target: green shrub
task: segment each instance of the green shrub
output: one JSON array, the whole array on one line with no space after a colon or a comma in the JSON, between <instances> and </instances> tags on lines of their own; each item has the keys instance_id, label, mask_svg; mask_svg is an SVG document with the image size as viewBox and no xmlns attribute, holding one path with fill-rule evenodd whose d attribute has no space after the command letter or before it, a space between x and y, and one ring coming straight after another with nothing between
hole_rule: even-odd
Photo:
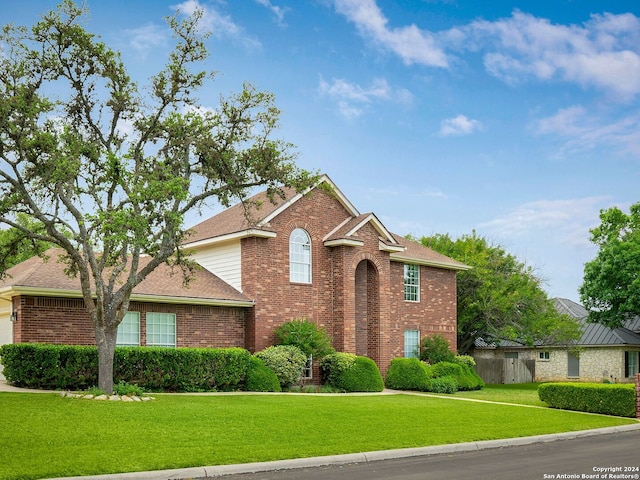
<instances>
[{"instance_id":1,"label":"green shrub","mask_svg":"<svg viewBox=\"0 0 640 480\"><path fill-rule=\"evenodd\" d=\"M298 319L287 322L274 330L281 345L293 345L301 349L307 357L311 356L315 359L321 359L323 356L336 352L332 345L331 339L324 328L322 328L306 319Z\"/></svg>"},{"instance_id":2,"label":"green shrub","mask_svg":"<svg viewBox=\"0 0 640 480\"><path fill-rule=\"evenodd\" d=\"M98 357L96 347L40 344L7 344L0 347L0 356L4 367L3 374L10 384L21 387L54 390L58 389L83 390L97 384L98 368Z\"/></svg>"},{"instance_id":3,"label":"green shrub","mask_svg":"<svg viewBox=\"0 0 640 480\"><path fill-rule=\"evenodd\" d=\"M462 365L466 365L472 368L476 368L476 363L474 358L472 356L466 355L456 355L454 358L453 362Z\"/></svg>"},{"instance_id":4,"label":"green shrub","mask_svg":"<svg viewBox=\"0 0 640 480\"><path fill-rule=\"evenodd\" d=\"M457 389L465 391L481 389L484 385L484 383L475 370L465 364L460 364L448 362L440 362L430 367L431 377L436 378L445 377L449 376L454 377L457 383Z\"/></svg>"},{"instance_id":5,"label":"green shrub","mask_svg":"<svg viewBox=\"0 0 640 480\"><path fill-rule=\"evenodd\" d=\"M390 366L386 374L385 383L387 388L399 390L407 390L428 391L430 383L430 373L425 363L415 358L394 358L391 362Z\"/></svg>"},{"instance_id":6,"label":"green shrub","mask_svg":"<svg viewBox=\"0 0 640 480\"><path fill-rule=\"evenodd\" d=\"M382 377L378 368L374 361L369 358L347 353L334 353L324 357L320 364L323 381L331 387L340 391L347 392L378 392L384 390L384 384Z\"/></svg>"},{"instance_id":7,"label":"green shrub","mask_svg":"<svg viewBox=\"0 0 640 480\"><path fill-rule=\"evenodd\" d=\"M458 391L458 383L455 377L451 375L430 379L429 391L434 393L443 394L452 394Z\"/></svg>"},{"instance_id":8,"label":"green shrub","mask_svg":"<svg viewBox=\"0 0 640 480\"><path fill-rule=\"evenodd\" d=\"M278 378L274 372L264 364L264 363L260 358L253 356L250 361L249 367L247 373L245 387L245 391L264 392L281 392L281 387Z\"/></svg>"},{"instance_id":9,"label":"green shrub","mask_svg":"<svg viewBox=\"0 0 640 480\"><path fill-rule=\"evenodd\" d=\"M114 382L122 380L136 384L147 391L225 391L240 390L244 385L251 357L249 351L239 348L181 348L173 349L157 347L116 347L114 362Z\"/></svg>"},{"instance_id":10,"label":"green shrub","mask_svg":"<svg viewBox=\"0 0 640 480\"><path fill-rule=\"evenodd\" d=\"M307 356L298 347L291 345L275 345L267 348L255 354L255 356L261 359L276 375L282 388L287 388L300 382L304 367L307 361Z\"/></svg>"},{"instance_id":11,"label":"green shrub","mask_svg":"<svg viewBox=\"0 0 640 480\"><path fill-rule=\"evenodd\" d=\"M141 388L137 385L130 384L124 381L121 381L113 385L113 393L118 395L135 396L142 396L144 392Z\"/></svg>"},{"instance_id":12,"label":"green shrub","mask_svg":"<svg viewBox=\"0 0 640 480\"><path fill-rule=\"evenodd\" d=\"M145 391L192 391L237 390L243 387L251 356L248 351L238 348L217 349L189 348L174 349L143 347L121 347L115 349L114 364L114 383L126 382L137 386ZM43 344L12 344L0 346L0 354L4 367L3 373L10 384L23 387L44 389L86 390L97 384L98 370L98 357L96 346L47 345Z\"/></svg>"},{"instance_id":13,"label":"green shrub","mask_svg":"<svg viewBox=\"0 0 640 480\"><path fill-rule=\"evenodd\" d=\"M635 417L635 386L631 384L571 383L548 383L539 385L538 392L540 400L555 408L611 415L627 417Z\"/></svg>"},{"instance_id":14,"label":"green shrub","mask_svg":"<svg viewBox=\"0 0 640 480\"><path fill-rule=\"evenodd\" d=\"M449 342L441 335L435 335L431 337L424 337L422 340L422 348L420 354L420 359L431 364L435 364L441 362L453 362L455 355L449 348Z\"/></svg>"}]
</instances>

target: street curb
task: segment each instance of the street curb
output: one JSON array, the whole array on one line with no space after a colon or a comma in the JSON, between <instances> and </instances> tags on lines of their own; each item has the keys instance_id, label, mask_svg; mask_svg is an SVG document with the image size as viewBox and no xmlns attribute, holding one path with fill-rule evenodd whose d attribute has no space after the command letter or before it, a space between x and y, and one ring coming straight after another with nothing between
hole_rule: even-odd
<instances>
[{"instance_id":1,"label":"street curb","mask_svg":"<svg viewBox=\"0 0 640 480\"><path fill-rule=\"evenodd\" d=\"M98 475L94 476L60 477L48 480L179 480L213 478L235 474L257 473L261 472L357 463L364 463L385 460L411 457L470 452L550 442L640 430L640 423L589 430L506 439L471 442L425 447L366 452L360 453L252 463L231 465L196 467L180 469Z\"/></svg>"}]
</instances>

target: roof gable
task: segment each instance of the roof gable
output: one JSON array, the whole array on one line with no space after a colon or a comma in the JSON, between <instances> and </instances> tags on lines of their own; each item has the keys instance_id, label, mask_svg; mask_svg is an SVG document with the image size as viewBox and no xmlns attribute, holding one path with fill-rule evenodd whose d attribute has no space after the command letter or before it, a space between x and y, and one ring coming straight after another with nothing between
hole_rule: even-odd
<instances>
[{"instance_id":1,"label":"roof gable","mask_svg":"<svg viewBox=\"0 0 640 480\"><path fill-rule=\"evenodd\" d=\"M205 244L218 243L224 241L254 236L272 237L277 234L270 228L269 222L285 210L293 205L305 195L317 188L328 188L340 203L351 216L358 216L359 212L327 175L323 175L314 186L309 188L303 192L297 192L292 188L282 188L283 198L276 196L271 200L265 190L249 198L244 204L241 202L194 226L184 245L187 248Z\"/></svg>"}]
</instances>

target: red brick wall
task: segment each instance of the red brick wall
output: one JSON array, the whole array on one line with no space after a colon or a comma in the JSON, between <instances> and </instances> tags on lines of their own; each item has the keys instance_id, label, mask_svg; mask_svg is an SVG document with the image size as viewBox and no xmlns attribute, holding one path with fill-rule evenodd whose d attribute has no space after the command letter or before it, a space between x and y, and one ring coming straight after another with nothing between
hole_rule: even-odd
<instances>
[{"instance_id":1,"label":"red brick wall","mask_svg":"<svg viewBox=\"0 0 640 480\"><path fill-rule=\"evenodd\" d=\"M393 292L392 291L393 305L391 313L393 326L393 335L400 338L404 338L404 330L419 330L422 338L440 334L449 341L450 349L455 352L457 347L456 273L452 271L424 266L420 266L420 303L404 301L404 263L392 262L391 269ZM404 357L404 342L396 344L391 357Z\"/></svg>"},{"instance_id":2,"label":"red brick wall","mask_svg":"<svg viewBox=\"0 0 640 480\"><path fill-rule=\"evenodd\" d=\"M93 345L95 341L93 328L82 299L24 296L14 297L14 308L18 313L18 319L14 325L14 343L39 343ZM162 304L132 302L129 310L141 313L140 317L141 345L146 345L145 313L149 312L176 313L177 347L245 347L245 313L243 308Z\"/></svg>"},{"instance_id":3,"label":"red brick wall","mask_svg":"<svg viewBox=\"0 0 640 480\"><path fill-rule=\"evenodd\" d=\"M309 196L303 197L275 218L269 226L279 234L274 239L250 238L242 240L242 288L245 295L256 302L251 322L255 329L251 333L248 322L247 347L252 351L262 350L276 341L274 329L283 323L298 318L307 318L327 328L338 351L366 354L377 361L384 375L392 358L404 355L404 329L418 329L424 337L438 332L449 340L452 350L456 350L456 291L455 272L429 267L421 267L421 303L404 302L404 268L402 263L391 262L389 254L379 250L379 234L371 224L364 225L357 233L357 239L364 242L363 246L324 247L323 240L334 228L350 216L335 198L321 190L316 190ZM294 228L304 228L312 238L312 284L298 284L289 282L289 237Z\"/></svg>"}]
</instances>

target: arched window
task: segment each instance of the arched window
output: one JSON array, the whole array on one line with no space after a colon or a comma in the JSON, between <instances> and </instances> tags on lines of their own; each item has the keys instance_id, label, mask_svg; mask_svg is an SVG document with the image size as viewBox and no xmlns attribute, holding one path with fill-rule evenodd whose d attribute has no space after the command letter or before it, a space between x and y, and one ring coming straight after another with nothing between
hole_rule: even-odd
<instances>
[{"instance_id":1,"label":"arched window","mask_svg":"<svg viewBox=\"0 0 640 480\"><path fill-rule=\"evenodd\" d=\"M290 282L311 283L311 240L309 234L303 229L297 228L292 231L290 238L290 242L289 246L290 256Z\"/></svg>"}]
</instances>

